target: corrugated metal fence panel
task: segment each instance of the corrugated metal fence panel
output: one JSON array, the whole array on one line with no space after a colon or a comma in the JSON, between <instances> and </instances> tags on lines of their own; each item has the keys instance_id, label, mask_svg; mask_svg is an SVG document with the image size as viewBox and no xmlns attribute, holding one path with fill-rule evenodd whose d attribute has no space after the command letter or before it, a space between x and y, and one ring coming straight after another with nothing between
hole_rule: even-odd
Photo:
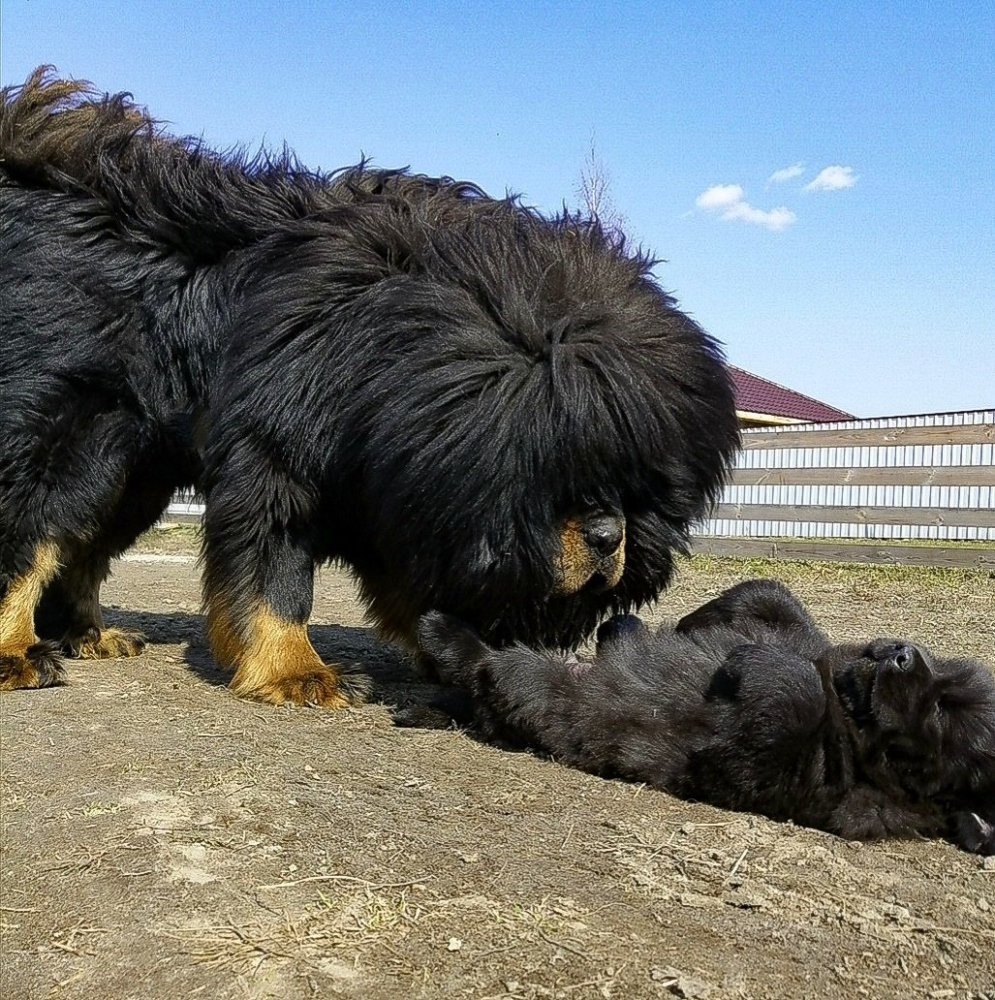
<instances>
[{"instance_id":1,"label":"corrugated metal fence panel","mask_svg":"<svg viewBox=\"0 0 995 1000\"><path fill-rule=\"evenodd\" d=\"M843 480L850 470L899 469L944 469L944 485L872 483L872 473L860 473L861 485L822 483L815 484L763 483L729 485L719 503L742 507L739 518L709 518L701 524L698 534L743 538L823 538L995 540L995 528L979 525L854 523L824 520L824 507L903 509L903 522L915 508L989 512L995 509L995 410L978 410L746 430L736 470L779 470L778 479L790 479L790 469L838 469ZM805 437L811 434L813 445L859 431L879 429L965 427L955 433L960 443L931 443L806 446ZM765 508L795 507L799 517L788 520L764 519ZM804 520L805 507L822 508L823 520ZM971 469L965 485L956 484L957 469ZM901 478L899 472L881 478ZM963 441L974 436L977 427L977 441ZM785 446L778 446L778 437L784 438Z\"/></svg>"}]
</instances>

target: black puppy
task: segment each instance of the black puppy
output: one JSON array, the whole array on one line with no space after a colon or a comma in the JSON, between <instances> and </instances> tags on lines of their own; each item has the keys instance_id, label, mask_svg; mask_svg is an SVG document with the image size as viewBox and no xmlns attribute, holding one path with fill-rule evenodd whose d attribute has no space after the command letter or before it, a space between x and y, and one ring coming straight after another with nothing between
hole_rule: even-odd
<instances>
[{"instance_id":1,"label":"black puppy","mask_svg":"<svg viewBox=\"0 0 995 1000\"><path fill-rule=\"evenodd\" d=\"M442 678L465 691L463 707L452 695L434 710L400 713L400 725L470 721L486 739L543 750L564 762L597 774L643 781L680 796L827 830L850 840L917 835L946 836L968 851L995 854L995 678L981 663L965 659L940 659L911 642L881 639L864 644L831 645L793 594L774 580L741 583L655 636L634 616L617 616L601 626L594 662L519 647L491 649L465 624L436 612L422 617L421 645L433 658Z\"/></svg>"}]
</instances>

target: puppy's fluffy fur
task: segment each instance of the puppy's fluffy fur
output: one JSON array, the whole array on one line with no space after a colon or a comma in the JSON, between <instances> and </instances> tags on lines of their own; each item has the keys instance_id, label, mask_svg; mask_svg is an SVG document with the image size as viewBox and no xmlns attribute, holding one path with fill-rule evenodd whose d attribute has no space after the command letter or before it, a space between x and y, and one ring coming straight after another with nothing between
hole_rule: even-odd
<instances>
[{"instance_id":1,"label":"puppy's fluffy fur","mask_svg":"<svg viewBox=\"0 0 995 1000\"><path fill-rule=\"evenodd\" d=\"M852 645L831 645L793 594L775 581L758 580L740 584L655 636L634 616L618 616L601 627L596 658L590 663L520 647L492 651L465 625L437 613L422 619L421 638L443 677L472 695L472 721L484 736L508 744L538 748L567 763L598 774L643 781L683 797L820 828L850 839L919 835L946 836L968 851L995 854L995 682L989 670L975 660L938 658L918 644L886 638ZM424 722L426 715L415 711L399 721ZM447 715L459 718L459 707L451 700Z\"/></svg>"}]
</instances>

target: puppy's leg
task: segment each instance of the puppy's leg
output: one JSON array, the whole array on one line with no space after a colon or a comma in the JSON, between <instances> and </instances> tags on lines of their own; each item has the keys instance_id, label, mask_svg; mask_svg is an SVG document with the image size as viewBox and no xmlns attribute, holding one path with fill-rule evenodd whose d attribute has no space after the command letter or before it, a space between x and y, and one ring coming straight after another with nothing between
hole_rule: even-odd
<instances>
[{"instance_id":1,"label":"puppy's leg","mask_svg":"<svg viewBox=\"0 0 995 1000\"><path fill-rule=\"evenodd\" d=\"M815 661L815 666L822 687L825 703L825 714L820 734L823 751L823 766L827 783L839 788L851 788L854 782L854 763L858 735L852 722L841 704L834 682L834 658L831 652Z\"/></svg>"},{"instance_id":2,"label":"puppy's leg","mask_svg":"<svg viewBox=\"0 0 995 1000\"><path fill-rule=\"evenodd\" d=\"M486 660L491 651L472 628L453 616L433 611L422 616L418 624L417 635L419 649L439 678L445 683L470 689L475 686L474 681L478 669Z\"/></svg>"},{"instance_id":3,"label":"puppy's leg","mask_svg":"<svg viewBox=\"0 0 995 1000\"><path fill-rule=\"evenodd\" d=\"M747 580L730 588L718 596L682 618L674 628L679 633L688 633L721 625L740 630L761 626L780 630L794 628L815 630L814 622L804 607L787 587L777 581L766 579Z\"/></svg>"},{"instance_id":4,"label":"puppy's leg","mask_svg":"<svg viewBox=\"0 0 995 1000\"><path fill-rule=\"evenodd\" d=\"M870 840L888 837L937 836L945 832L945 824L938 808L928 803L902 802L901 793L858 784L848 791L831 812L825 828L843 838L857 840Z\"/></svg>"},{"instance_id":5,"label":"puppy's leg","mask_svg":"<svg viewBox=\"0 0 995 1000\"><path fill-rule=\"evenodd\" d=\"M557 753L565 744L562 731L570 730L572 715L584 686L567 658L518 646L501 649L490 649L472 628L454 617L431 611L420 619L418 630L419 645L432 662L442 680L458 687L470 701L464 701L458 696L448 700L443 709L452 720L466 725L468 709L472 707L474 727L486 738L509 746L535 746ZM402 719L413 718L416 724L422 724L426 716L408 712L401 714Z\"/></svg>"},{"instance_id":6,"label":"puppy's leg","mask_svg":"<svg viewBox=\"0 0 995 1000\"><path fill-rule=\"evenodd\" d=\"M362 700L367 682L360 675L344 673L337 665L323 662L309 640L307 630L312 605L314 565L306 529L285 511L281 502L293 486L277 479L264 465L253 469L254 481L245 482L235 474L215 473L216 486L209 494L205 519L204 585L210 647L220 664L235 671L230 687L240 697L276 704L315 705L337 709Z\"/></svg>"},{"instance_id":7,"label":"puppy's leg","mask_svg":"<svg viewBox=\"0 0 995 1000\"><path fill-rule=\"evenodd\" d=\"M40 642L34 630L34 612L46 586L59 570L59 547L54 541L46 540L31 545L10 543L0 546L3 561L0 565L0 690L45 687L63 683L64 673L56 648L53 644Z\"/></svg>"},{"instance_id":8,"label":"puppy's leg","mask_svg":"<svg viewBox=\"0 0 995 1000\"><path fill-rule=\"evenodd\" d=\"M475 719L475 705L469 693L461 689L450 688L434 695L428 703L414 703L403 706L392 713L392 720L398 727L429 729L445 729L453 727L470 727Z\"/></svg>"},{"instance_id":9,"label":"puppy's leg","mask_svg":"<svg viewBox=\"0 0 995 1000\"><path fill-rule=\"evenodd\" d=\"M37 630L44 638L56 641L66 655L81 659L103 659L137 656L144 648L145 640L142 634L104 626L99 599L100 586L109 573L109 555L94 551L77 551L46 589L35 616Z\"/></svg>"}]
</instances>

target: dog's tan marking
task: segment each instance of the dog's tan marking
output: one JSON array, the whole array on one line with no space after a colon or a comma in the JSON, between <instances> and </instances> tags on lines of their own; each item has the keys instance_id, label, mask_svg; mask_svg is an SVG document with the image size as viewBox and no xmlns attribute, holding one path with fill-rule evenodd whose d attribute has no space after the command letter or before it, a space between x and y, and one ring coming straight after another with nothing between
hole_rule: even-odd
<instances>
[{"instance_id":1,"label":"dog's tan marking","mask_svg":"<svg viewBox=\"0 0 995 1000\"><path fill-rule=\"evenodd\" d=\"M46 585L56 576L59 568L59 548L54 542L46 541L37 546L29 569L11 582L0 602L0 691L51 686L62 682L63 674L59 659L51 646L39 642L34 630L34 612Z\"/></svg>"},{"instance_id":2,"label":"dog's tan marking","mask_svg":"<svg viewBox=\"0 0 995 1000\"><path fill-rule=\"evenodd\" d=\"M246 645L240 630L232 619L226 601L213 595L209 600L207 612L207 635L210 648L219 665L225 669L234 670L237 666Z\"/></svg>"},{"instance_id":3,"label":"dog's tan marking","mask_svg":"<svg viewBox=\"0 0 995 1000\"><path fill-rule=\"evenodd\" d=\"M325 664L311 645L305 624L285 621L263 605L251 615L243 634L233 628L231 622L215 618L213 625L209 625L212 644L217 643L216 655L237 667L230 687L238 696L274 704L319 705L328 708L341 708L351 704L353 699L342 688L340 671L333 665Z\"/></svg>"},{"instance_id":4,"label":"dog's tan marking","mask_svg":"<svg viewBox=\"0 0 995 1000\"><path fill-rule=\"evenodd\" d=\"M34 688L43 688L63 684L65 679L65 674L61 659L53 645L49 643L40 643L29 647L22 653L0 653L0 691Z\"/></svg>"},{"instance_id":5,"label":"dog's tan marking","mask_svg":"<svg viewBox=\"0 0 995 1000\"><path fill-rule=\"evenodd\" d=\"M57 574L59 567L59 550L55 542L48 541L37 544L31 565L25 573L13 580L0 601L0 655L19 655L39 641L34 630L34 612L45 587Z\"/></svg>"},{"instance_id":6,"label":"dog's tan marking","mask_svg":"<svg viewBox=\"0 0 995 1000\"><path fill-rule=\"evenodd\" d=\"M144 648L146 639L140 633L127 631L117 628L105 628L99 598L101 586L108 573L109 561L88 554L83 546L79 546L55 582L59 599L69 606L69 622L65 635L54 636L67 656L82 659L97 660L138 656Z\"/></svg>"},{"instance_id":7,"label":"dog's tan marking","mask_svg":"<svg viewBox=\"0 0 995 1000\"><path fill-rule=\"evenodd\" d=\"M609 558L606 565L601 570L604 574L608 583L609 588L615 587L620 581L625 569L625 560L626 530L623 524L621 540L618 549Z\"/></svg>"},{"instance_id":8,"label":"dog's tan marking","mask_svg":"<svg viewBox=\"0 0 995 1000\"><path fill-rule=\"evenodd\" d=\"M101 625L90 630L79 639L71 643L71 655L80 659L97 660L135 657L143 651L146 641L143 634L121 630L115 627L105 628Z\"/></svg>"},{"instance_id":9,"label":"dog's tan marking","mask_svg":"<svg viewBox=\"0 0 995 1000\"><path fill-rule=\"evenodd\" d=\"M609 588L617 585L624 571L625 559L625 530L623 525L621 542L615 551L607 556L603 556L591 549L584 537L585 519L580 517L571 517L564 521L559 533L560 550L555 567L554 596L567 596L580 590L598 572L604 577Z\"/></svg>"}]
</instances>

